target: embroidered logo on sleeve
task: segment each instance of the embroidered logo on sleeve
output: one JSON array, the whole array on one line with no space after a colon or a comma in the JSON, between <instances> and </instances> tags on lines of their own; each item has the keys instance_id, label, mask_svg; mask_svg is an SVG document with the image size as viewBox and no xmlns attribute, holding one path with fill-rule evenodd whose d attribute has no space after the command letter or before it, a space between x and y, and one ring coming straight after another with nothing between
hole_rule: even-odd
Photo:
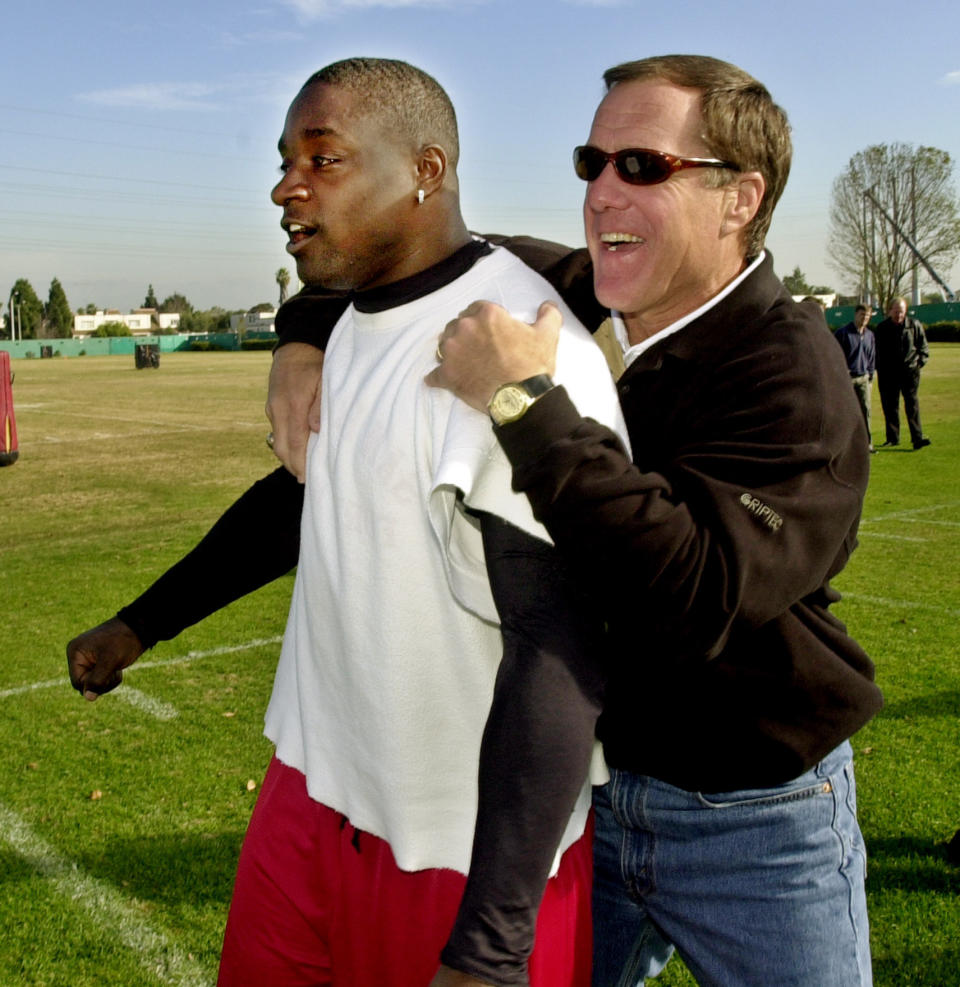
<instances>
[{"instance_id":1,"label":"embroidered logo on sleeve","mask_svg":"<svg viewBox=\"0 0 960 987\"><path fill-rule=\"evenodd\" d=\"M761 522L774 531L778 531L783 523L783 518L770 507L745 491L740 498L740 503Z\"/></svg>"}]
</instances>

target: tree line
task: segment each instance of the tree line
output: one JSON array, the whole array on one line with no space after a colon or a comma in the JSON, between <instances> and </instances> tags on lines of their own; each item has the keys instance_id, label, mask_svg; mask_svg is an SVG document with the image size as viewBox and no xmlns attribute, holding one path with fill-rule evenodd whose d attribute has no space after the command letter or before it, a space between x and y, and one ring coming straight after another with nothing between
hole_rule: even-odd
<instances>
[{"instance_id":1,"label":"tree line","mask_svg":"<svg viewBox=\"0 0 960 987\"><path fill-rule=\"evenodd\" d=\"M5 338L12 338L13 329L12 322L15 316L18 339L69 338L73 335L75 315L60 281L55 277L51 282L46 303L42 302L29 281L23 278L17 280L8 293L6 305L6 326L0 333ZM155 332L181 332L195 334L230 330L230 316L250 311L272 311L274 306L268 302L259 303L250 309L230 310L217 306L204 310L195 309L185 296L175 292L158 302L152 283L148 288L142 307L155 310L159 313L176 313L180 315L180 327L174 330L161 330L156 325ZM130 329L120 321L107 321L95 331L93 335L104 336L130 335ZM76 310L76 314L94 314L99 310L96 304L90 303Z\"/></svg>"},{"instance_id":2,"label":"tree line","mask_svg":"<svg viewBox=\"0 0 960 987\"><path fill-rule=\"evenodd\" d=\"M15 316L18 329L24 339L47 338L70 338L73 330L73 314L61 284L56 277L51 282L46 305L41 301L28 280L21 278L16 281L8 294L5 336L10 339L12 332L12 320Z\"/></svg>"},{"instance_id":3,"label":"tree line","mask_svg":"<svg viewBox=\"0 0 960 987\"><path fill-rule=\"evenodd\" d=\"M863 300L858 293L846 294L839 293L831 286L810 284L802 269L796 265L792 273L782 277L782 282L790 293L794 296L811 296L838 295L837 305L851 305ZM933 290L922 293L919 300L921 304L937 304L942 303L946 300L942 291Z\"/></svg>"}]
</instances>

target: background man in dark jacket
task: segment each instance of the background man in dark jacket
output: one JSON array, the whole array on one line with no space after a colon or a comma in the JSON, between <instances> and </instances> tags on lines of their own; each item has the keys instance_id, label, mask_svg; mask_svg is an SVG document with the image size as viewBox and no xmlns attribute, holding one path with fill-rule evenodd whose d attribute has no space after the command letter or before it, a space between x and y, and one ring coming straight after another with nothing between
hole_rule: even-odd
<instances>
[{"instance_id":1,"label":"background man in dark jacket","mask_svg":"<svg viewBox=\"0 0 960 987\"><path fill-rule=\"evenodd\" d=\"M897 446L900 440L900 425L899 406L902 393L906 419L915 451L931 444L930 439L924 436L921 425L918 397L921 370L930 357L923 324L907 314L907 301L900 296L892 302L888 311L888 317L878 324L874 330L876 339L876 365L881 403L886 425L886 446Z\"/></svg>"}]
</instances>

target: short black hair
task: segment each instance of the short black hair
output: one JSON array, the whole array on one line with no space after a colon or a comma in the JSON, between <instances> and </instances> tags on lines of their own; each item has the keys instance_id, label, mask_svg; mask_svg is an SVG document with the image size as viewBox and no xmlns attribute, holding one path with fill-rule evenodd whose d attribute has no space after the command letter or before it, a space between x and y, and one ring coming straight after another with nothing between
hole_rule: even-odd
<instances>
[{"instance_id":1,"label":"short black hair","mask_svg":"<svg viewBox=\"0 0 960 987\"><path fill-rule=\"evenodd\" d=\"M394 129L398 137L409 140L416 150L431 144L438 144L446 150L450 166L455 169L459 155L459 142L456 116L450 97L434 78L422 70L404 61L369 57L355 57L332 63L313 74L304 85L303 90L315 83L341 87L357 97L363 110L381 117L388 126Z\"/></svg>"}]
</instances>

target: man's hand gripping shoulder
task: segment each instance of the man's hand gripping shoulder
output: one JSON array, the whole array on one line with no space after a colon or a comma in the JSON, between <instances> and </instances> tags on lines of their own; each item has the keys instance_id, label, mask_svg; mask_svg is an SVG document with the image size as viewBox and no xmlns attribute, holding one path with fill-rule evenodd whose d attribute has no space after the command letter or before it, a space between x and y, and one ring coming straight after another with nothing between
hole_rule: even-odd
<instances>
[{"instance_id":1,"label":"man's hand gripping shoulder","mask_svg":"<svg viewBox=\"0 0 960 987\"><path fill-rule=\"evenodd\" d=\"M305 478L306 450L310 432L319 430L321 413L322 376L324 357L323 351L307 343L289 342L275 351L269 378L266 412L273 428L273 451L287 469L303 484Z\"/></svg>"},{"instance_id":2,"label":"man's hand gripping shoulder","mask_svg":"<svg viewBox=\"0 0 960 987\"><path fill-rule=\"evenodd\" d=\"M528 324L514 318L501 306L487 301L476 301L443 328L437 347L439 365L425 378L428 385L447 389L475 409L485 412L492 396L500 385L524 380L542 374L551 376L555 373L557 344L563 320L560 310L551 301L541 303L534 324Z\"/></svg>"}]
</instances>

